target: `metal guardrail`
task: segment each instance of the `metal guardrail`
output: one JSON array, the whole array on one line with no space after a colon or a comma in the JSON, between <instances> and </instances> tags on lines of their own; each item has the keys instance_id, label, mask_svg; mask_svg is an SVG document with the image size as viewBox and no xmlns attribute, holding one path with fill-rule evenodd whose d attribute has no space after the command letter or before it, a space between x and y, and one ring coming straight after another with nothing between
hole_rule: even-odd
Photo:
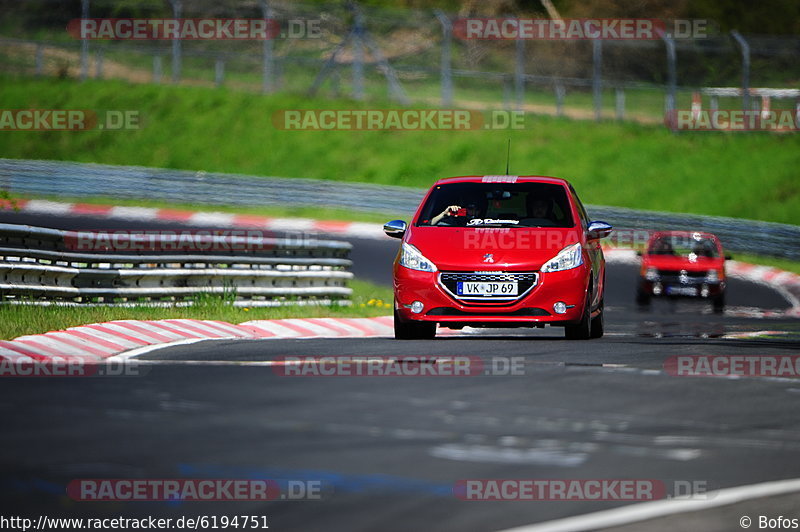
<instances>
[{"instance_id":1,"label":"metal guardrail","mask_svg":"<svg viewBox=\"0 0 800 532\"><path fill-rule=\"evenodd\" d=\"M137 250L129 243L141 241L141 234L115 235L115 246L97 245L87 253L75 243L91 241L93 233L55 230L24 225L0 224L0 298L4 302L15 302L49 304L55 301L78 304L128 305L132 304L157 305L192 302L200 294L212 294L230 297L236 306L272 306L297 302L327 304L331 303L348 304L352 290L345 283L354 276L348 270L352 263L348 258L352 245L347 242L312 239L267 238L238 236L210 236L204 242L214 249L197 253L182 253L171 250L176 241L156 235L147 235L146 250Z\"/></svg>"},{"instance_id":2,"label":"metal guardrail","mask_svg":"<svg viewBox=\"0 0 800 532\"><path fill-rule=\"evenodd\" d=\"M287 205L319 207L326 206L365 211L399 214L415 210L425 191L404 187L384 186L313 179L266 177L231 174L197 172L130 166L119 166L52 161L0 159L0 189L4 188L12 193L73 197L86 196L112 196L116 198L147 199L178 203L187 202L215 205Z\"/></svg>"},{"instance_id":3,"label":"metal guardrail","mask_svg":"<svg viewBox=\"0 0 800 532\"><path fill-rule=\"evenodd\" d=\"M149 199L170 202L190 202L214 205L246 205L253 206L278 205L335 207L362 212L378 212L397 217L408 217L415 211L426 191L422 189L296 178L259 177L230 174L195 172L139 167L103 165L48 161L0 159L0 186L14 194L29 194L43 196L112 196L116 198ZM586 205L593 218L609 222L617 229L706 231L718 235L727 250L800 260L800 226L724 217L658 212L604 206Z\"/></svg>"}]
</instances>

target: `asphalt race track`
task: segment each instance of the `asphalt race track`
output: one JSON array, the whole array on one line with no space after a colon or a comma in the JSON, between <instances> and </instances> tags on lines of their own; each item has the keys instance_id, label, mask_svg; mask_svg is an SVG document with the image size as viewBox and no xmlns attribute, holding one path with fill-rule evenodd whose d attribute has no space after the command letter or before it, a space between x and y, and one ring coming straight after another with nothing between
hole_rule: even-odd
<instances>
[{"instance_id":1,"label":"asphalt race track","mask_svg":"<svg viewBox=\"0 0 800 532\"><path fill-rule=\"evenodd\" d=\"M675 377L664 372L664 361L676 355L799 355L800 319L747 317L747 309L783 310L790 304L769 287L731 279L726 315L712 314L709 304L691 301L656 301L648 312L634 306L635 266L613 263L608 268L605 338L572 343L563 339L563 329L486 331L425 341L398 341L382 338L211 341L156 350L142 356L142 376L75 379L6 379L0 384L3 418L0 490L5 514L102 517L155 515L162 517L245 514L266 516L271 530L406 530L479 531L498 530L618 507L630 501L464 501L454 496L454 486L463 479L654 479L669 487L693 482L710 490L800 477L800 380L768 377L727 378ZM65 495L65 486L75 478L271 478L321 481L321 500L258 502L75 502ZM435 355L479 357L490 370L480 375L463 377L288 377L264 363L279 357L310 355ZM797 495L649 522L647 530L740 530L739 519L744 512L800 517ZM362 278L386 284L398 241L353 240L354 274ZM2 213L0 221L66 229L175 228L168 224ZM522 374L505 375L497 357L521 360Z\"/></svg>"}]
</instances>

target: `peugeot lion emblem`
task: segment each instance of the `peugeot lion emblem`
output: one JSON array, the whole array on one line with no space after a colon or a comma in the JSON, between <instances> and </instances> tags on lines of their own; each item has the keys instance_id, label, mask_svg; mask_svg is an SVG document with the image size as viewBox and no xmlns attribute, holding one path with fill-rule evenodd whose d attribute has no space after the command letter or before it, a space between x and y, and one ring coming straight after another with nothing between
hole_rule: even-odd
<instances>
[{"instance_id":1,"label":"peugeot lion emblem","mask_svg":"<svg viewBox=\"0 0 800 532\"><path fill-rule=\"evenodd\" d=\"M494 260L493 254L489 253L486 253L483 258L483 262L488 263L492 263L496 262Z\"/></svg>"}]
</instances>

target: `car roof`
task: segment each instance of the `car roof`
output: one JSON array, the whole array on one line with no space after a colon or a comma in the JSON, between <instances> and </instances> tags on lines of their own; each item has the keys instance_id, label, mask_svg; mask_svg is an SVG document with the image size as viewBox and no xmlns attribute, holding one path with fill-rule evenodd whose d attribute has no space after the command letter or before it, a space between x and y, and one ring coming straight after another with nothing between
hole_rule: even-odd
<instances>
[{"instance_id":1,"label":"car roof","mask_svg":"<svg viewBox=\"0 0 800 532\"><path fill-rule=\"evenodd\" d=\"M481 183L485 182L506 183L511 183L530 182L555 184L564 186L569 185L568 181L562 178L543 176L536 176L532 175L524 176L500 175L474 175L472 176L463 176L443 178L435 182L433 186L455 183Z\"/></svg>"}]
</instances>

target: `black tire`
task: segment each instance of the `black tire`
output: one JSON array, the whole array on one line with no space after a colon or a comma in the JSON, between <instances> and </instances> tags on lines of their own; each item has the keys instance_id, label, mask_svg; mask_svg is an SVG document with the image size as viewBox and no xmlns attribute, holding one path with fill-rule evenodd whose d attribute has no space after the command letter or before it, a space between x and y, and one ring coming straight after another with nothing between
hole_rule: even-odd
<instances>
[{"instance_id":1,"label":"black tire","mask_svg":"<svg viewBox=\"0 0 800 532\"><path fill-rule=\"evenodd\" d=\"M651 301L651 295L638 287L636 297L636 303L640 306L645 307L650 305Z\"/></svg>"},{"instance_id":2,"label":"black tire","mask_svg":"<svg viewBox=\"0 0 800 532\"><path fill-rule=\"evenodd\" d=\"M599 309L599 314L591 319L590 328L590 338L594 339L601 338L604 333L604 298L600 300Z\"/></svg>"},{"instance_id":3,"label":"black tire","mask_svg":"<svg viewBox=\"0 0 800 532\"><path fill-rule=\"evenodd\" d=\"M569 340L585 340L591 338L591 295L587 300L582 318L579 323L572 325L565 325L565 338Z\"/></svg>"},{"instance_id":4,"label":"black tire","mask_svg":"<svg viewBox=\"0 0 800 532\"><path fill-rule=\"evenodd\" d=\"M714 312L719 313L723 313L725 305L725 297L723 293L712 299L712 303Z\"/></svg>"},{"instance_id":5,"label":"black tire","mask_svg":"<svg viewBox=\"0 0 800 532\"><path fill-rule=\"evenodd\" d=\"M394 329L395 339L407 340L424 339L431 339L435 338L436 332L436 322L424 322L402 321L396 309L394 312Z\"/></svg>"}]
</instances>

